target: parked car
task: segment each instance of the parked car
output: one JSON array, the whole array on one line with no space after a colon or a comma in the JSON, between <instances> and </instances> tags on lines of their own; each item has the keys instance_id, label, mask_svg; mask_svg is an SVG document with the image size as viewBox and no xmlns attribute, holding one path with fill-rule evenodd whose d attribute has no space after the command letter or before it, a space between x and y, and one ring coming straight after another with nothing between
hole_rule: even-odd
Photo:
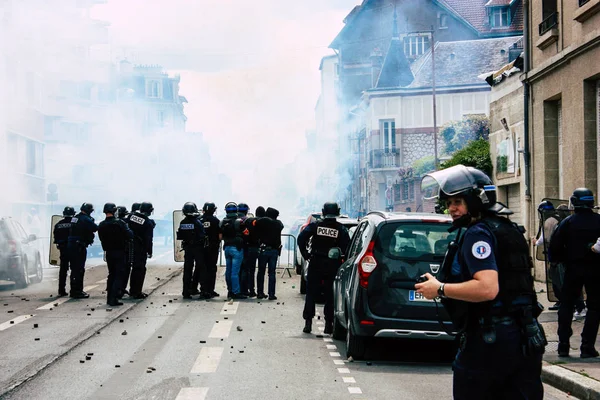
<instances>
[{"instance_id":1,"label":"parked car","mask_svg":"<svg viewBox=\"0 0 600 400\"><path fill-rule=\"evenodd\" d=\"M300 294L306 294L306 286L308 269L309 261L305 260L301 256L301 269ZM343 216L336 219L349 230L351 240L355 229L359 222L357 219L353 219ZM347 249L341 249L343 254L345 255ZM311 240L309 240L308 245L310 249Z\"/></svg>"},{"instance_id":2,"label":"parked car","mask_svg":"<svg viewBox=\"0 0 600 400\"><path fill-rule=\"evenodd\" d=\"M35 234L28 235L20 223L9 217L0 218L0 279L13 281L18 288L25 288L31 283L41 282L43 278L43 269L41 260L41 256L36 243L37 238Z\"/></svg>"},{"instance_id":3,"label":"parked car","mask_svg":"<svg viewBox=\"0 0 600 400\"><path fill-rule=\"evenodd\" d=\"M363 359L369 339L383 337L452 340L452 326L449 318L442 305L426 299L414 290L416 279L426 272L436 276L439 270L449 243L456 237L456 232L448 233L452 219L446 215L417 213L394 213L372 212L361 219L350 245L346 260L339 269L334 281L334 319L333 338L347 341L347 356L357 359Z\"/></svg>"}]
</instances>

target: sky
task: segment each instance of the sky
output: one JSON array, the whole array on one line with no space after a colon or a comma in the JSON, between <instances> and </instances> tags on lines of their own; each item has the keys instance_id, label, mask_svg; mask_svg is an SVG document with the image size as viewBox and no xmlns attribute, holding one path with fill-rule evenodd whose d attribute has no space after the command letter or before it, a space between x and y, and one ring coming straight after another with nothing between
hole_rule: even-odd
<instances>
[{"instance_id":1,"label":"sky","mask_svg":"<svg viewBox=\"0 0 600 400\"><path fill-rule=\"evenodd\" d=\"M306 147L305 131L314 126L314 110L320 91L319 63L322 57L334 53L328 46L343 26L343 19L361 0L304 1L274 0L171 0L108 0L107 4L95 6L92 17L110 22L112 58L126 57L135 64L162 64L169 72L181 74L181 93L190 102L184 107L188 119L187 130L202 132L210 147L211 158L219 171L232 177L234 188L243 193L253 190L252 180L259 174L262 181L275 179L277 169L290 162Z\"/></svg>"}]
</instances>

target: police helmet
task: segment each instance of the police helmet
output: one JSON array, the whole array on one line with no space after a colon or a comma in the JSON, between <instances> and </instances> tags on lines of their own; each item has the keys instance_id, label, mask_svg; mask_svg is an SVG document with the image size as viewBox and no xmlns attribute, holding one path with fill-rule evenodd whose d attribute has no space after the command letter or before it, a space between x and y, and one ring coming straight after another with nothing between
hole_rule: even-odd
<instances>
[{"instance_id":1,"label":"police helmet","mask_svg":"<svg viewBox=\"0 0 600 400\"><path fill-rule=\"evenodd\" d=\"M257 207L255 212L256 218L262 218L266 216L266 212L264 208L265 207L260 206L258 207Z\"/></svg>"},{"instance_id":2,"label":"police helmet","mask_svg":"<svg viewBox=\"0 0 600 400\"><path fill-rule=\"evenodd\" d=\"M196 204L192 202L186 202L182 208L182 211L184 215L189 216L198 216L199 214Z\"/></svg>"},{"instance_id":3,"label":"police helmet","mask_svg":"<svg viewBox=\"0 0 600 400\"><path fill-rule=\"evenodd\" d=\"M136 202L132 204L131 211L132 213L136 211L139 211L141 204L141 203Z\"/></svg>"},{"instance_id":4,"label":"police helmet","mask_svg":"<svg viewBox=\"0 0 600 400\"><path fill-rule=\"evenodd\" d=\"M322 209L322 213L324 218L335 218L339 216L340 214L340 209L339 205L335 202L326 202L323 207Z\"/></svg>"},{"instance_id":5,"label":"police helmet","mask_svg":"<svg viewBox=\"0 0 600 400\"><path fill-rule=\"evenodd\" d=\"M576 188L570 198L570 202L573 208L577 209L582 208L594 208L594 197L593 193L590 189L584 188Z\"/></svg>"},{"instance_id":6,"label":"police helmet","mask_svg":"<svg viewBox=\"0 0 600 400\"><path fill-rule=\"evenodd\" d=\"M63 211L63 216L66 217L71 217L75 215L75 211L73 207L67 206L66 206Z\"/></svg>"},{"instance_id":7,"label":"police helmet","mask_svg":"<svg viewBox=\"0 0 600 400\"><path fill-rule=\"evenodd\" d=\"M108 213L115 214L117 210L117 206L113 203L105 203L104 207L103 208L103 213Z\"/></svg>"},{"instance_id":8,"label":"police helmet","mask_svg":"<svg viewBox=\"0 0 600 400\"><path fill-rule=\"evenodd\" d=\"M203 211L204 213L212 215L216 210L217 208L215 204L211 202L206 202L205 204L204 202Z\"/></svg>"},{"instance_id":9,"label":"police helmet","mask_svg":"<svg viewBox=\"0 0 600 400\"><path fill-rule=\"evenodd\" d=\"M153 206L151 202L142 202L139 209L140 213L141 213L147 216L151 215L154 210Z\"/></svg>"},{"instance_id":10,"label":"police helmet","mask_svg":"<svg viewBox=\"0 0 600 400\"><path fill-rule=\"evenodd\" d=\"M427 174L423 178L421 184L421 191L425 199L435 199L446 200L451 197L458 196L464 198L468 208L469 214L476 215L485 210L492 208L497 202L497 198L496 187L488 176L484 172L472 167L468 167L459 164L455 166Z\"/></svg>"},{"instance_id":11,"label":"police helmet","mask_svg":"<svg viewBox=\"0 0 600 400\"><path fill-rule=\"evenodd\" d=\"M225 206L225 212L228 214L237 214L238 210L238 207L236 203L232 202L228 202Z\"/></svg>"},{"instance_id":12,"label":"police helmet","mask_svg":"<svg viewBox=\"0 0 600 400\"><path fill-rule=\"evenodd\" d=\"M83 203L80 208L80 211L82 211L89 215L94 212L93 204L89 203Z\"/></svg>"},{"instance_id":13,"label":"police helmet","mask_svg":"<svg viewBox=\"0 0 600 400\"><path fill-rule=\"evenodd\" d=\"M555 210L555 208L552 202L548 200L544 200L538 204L538 211L541 212L550 212Z\"/></svg>"},{"instance_id":14,"label":"police helmet","mask_svg":"<svg viewBox=\"0 0 600 400\"><path fill-rule=\"evenodd\" d=\"M118 218L123 218L129 213L126 207L127 206L117 206L117 214Z\"/></svg>"},{"instance_id":15,"label":"police helmet","mask_svg":"<svg viewBox=\"0 0 600 400\"><path fill-rule=\"evenodd\" d=\"M247 214L249 210L249 206L245 203L239 203L238 206L238 212L243 215L245 215Z\"/></svg>"}]
</instances>

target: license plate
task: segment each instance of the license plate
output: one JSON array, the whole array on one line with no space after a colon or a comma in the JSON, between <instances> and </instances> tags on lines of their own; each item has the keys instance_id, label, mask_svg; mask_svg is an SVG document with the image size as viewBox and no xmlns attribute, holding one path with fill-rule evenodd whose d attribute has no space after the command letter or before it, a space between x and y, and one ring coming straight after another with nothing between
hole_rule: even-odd
<instances>
[{"instance_id":1,"label":"license plate","mask_svg":"<svg viewBox=\"0 0 600 400\"><path fill-rule=\"evenodd\" d=\"M409 301L419 301L430 302L434 300L432 300L426 299L423 294L419 293L418 292L414 290L410 290L409 293Z\"/></svg>"}]
</instances>

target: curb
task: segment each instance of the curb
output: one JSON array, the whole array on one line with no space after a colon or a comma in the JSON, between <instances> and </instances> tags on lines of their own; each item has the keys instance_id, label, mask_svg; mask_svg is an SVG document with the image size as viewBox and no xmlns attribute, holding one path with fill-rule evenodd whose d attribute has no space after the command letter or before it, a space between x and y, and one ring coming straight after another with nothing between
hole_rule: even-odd
<instances>
[{"instance_id":1,"label":"curb","mask_svg":"<svg viewBox=\"0 0 600 400\"><path fill-rule=\"evenodd\" d=\"M542 368L542 374L541 372L542 381L564 392L583 400L600 400L600 382L565 368L558 365L554 365L544 362Z\"/></svg>"},{"instance_id":2,"label":"curb","mask_svg":"<svg viewBox=\"0 0 600 400\"><path fill-rule=\"evenodd\" d=\"M18 382L11 384L5 388L3 388L4 391L0 393L0 399L9 394L34 378L53 364L58 361L93 337L103 329L112 323L124 314L138 305L145 303L142 301L138 302L132 303L129 307L124 307L119 309L119 312L112 314L113 318L107 320L101 327L92 329L88 332L84 332L80 335L80 339L73 344L70 348L58 355L49 359L44 363L34 368L28 373L26 377ZM164 285L169 282L175 277L182 273L182 269L178 269L165 277L166 278L161 278L161 282L153 289L148 293L149 295L155 292Z\"/></svg>"}]
</instances>

